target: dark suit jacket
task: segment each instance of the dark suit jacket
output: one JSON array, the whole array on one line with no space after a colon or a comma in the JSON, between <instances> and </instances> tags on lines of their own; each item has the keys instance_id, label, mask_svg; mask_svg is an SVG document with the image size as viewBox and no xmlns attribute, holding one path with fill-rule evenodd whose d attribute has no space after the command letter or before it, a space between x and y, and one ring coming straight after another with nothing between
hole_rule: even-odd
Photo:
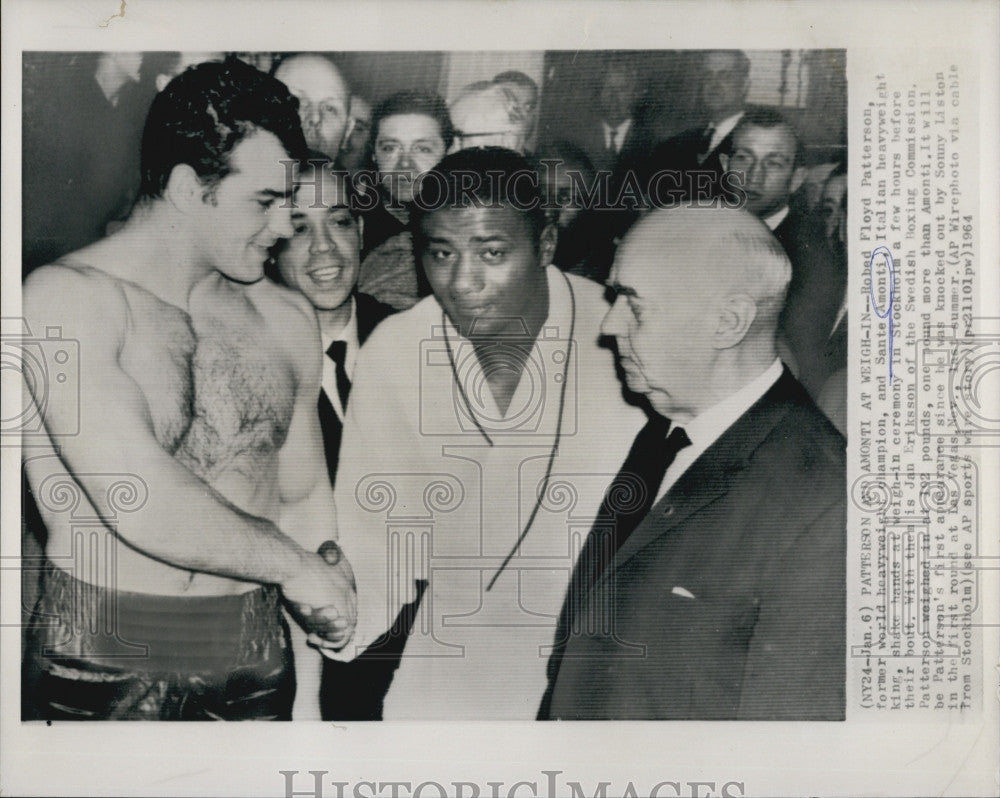
<instances>
[{"instance_id":1,"label":"dark suit jacket","mask_svg":"<svg viewBox=\"0 0 1000 798\"><path fill-rule=\"evenodd\" d=\"M585 152L599 175L608 175L605 194L597 207L586 210L579 223L588 230L583 243L589 251L585 258L573 258L581 267L573 271L601 282L607 277L615 252L615 239L622 237L642 211L640 205L644 196L643 169L655 141L650 125L635 117L616 156L605 148L604 128L601 120L595 116L582 123L571 140ZM609 210L620 199L622 204ZM635 176L631 182L627 182L630 175Z\"/></svg>"},{"instance_id":2,"label":"dark suit jacket","mask_svg":"<svg viewBox=\"0 0 1000 798\"><path fill-rule=\"evenodd\" d=\"M794 358L796 376L814 399L818 399L826 381L833 372L846 367L846 334L834 335L834 327L847 287L846 257L840 244L825 237L811 219L798 216L793 212L772 232L782 244L792 264L792 276L778 330L779 337Z\"/></svg>"},{"instance_id":3,"label":"dark suit jacket","mask_svg":"<svg viewBox=\"0 0 1000 798\"><path fill-rule=\"evenodd\" d=\"M656 145L640 169L644 190L649 188L651 179L659 172L670 171L678 173L676 179L660 179L657 184L656 194L660 203L667 203L672 196L671 191L675 189L680 192L676 199L694 199L696 191L703 184L708 197L716 197L721 191L720 179L723 172L721 156L732 151L732 133L725 138L699 164L698 159L706 124L684 131ZM696 179L704 182L697 184L692 176L693 172L703 172L708 176Z\"/></svg>"},{"instance_id":4,"label":"dark suit jacket","mask_svg":"<svg viewBox=\"0 0 1000 798\"><path fill-rule=\"evenodd\" d=\"M648 126L633 117L633 121L617 154L613 155L606 149L603 124L599 118L592 117L579 127L576 135L569 138L587 154L596 170L610 172L618 177L625 167L640 162L646 158L655 142Z\"/></svg>"},{"instance_id":5,"label":"dark suit jacket","mask_svg":"<svg viewBox=\"0 0 1000 798\"><path fill-rule=\"evenodd\" d=\"M594 586L577 597L569 597L560 628L568 630L562 657L554 654L549 664L549 689L538 716L543 719L840 719L844 718L846 489L844 441L786 369L779 381L683 474L628 538ZM690 599L673 588L682 588L695 597Z\"/></svg>"},{"instance_id":6,"label":"dark suit jacket","mask_svg":"<svg viewBox=\"0 0 1000 798\"><path fill-rule=\"evenodd\" d=\"M396 311L390 306L382 303L370 296L360 293L355 293L357 326L359 345L363 345L377 324ZM324 445L324 449L330 482L334 483L338 461L339 449L342 433L342 424L335 414L324 413L321 408L319 416ZM319 402L330 401L321 395Z\"/></svg>"}]
</instances>

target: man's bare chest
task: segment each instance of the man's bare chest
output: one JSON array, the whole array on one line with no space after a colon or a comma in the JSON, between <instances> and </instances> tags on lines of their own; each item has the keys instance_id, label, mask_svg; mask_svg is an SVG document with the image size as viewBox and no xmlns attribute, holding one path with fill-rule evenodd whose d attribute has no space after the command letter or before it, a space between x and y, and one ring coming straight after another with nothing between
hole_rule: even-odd
<instances>
[{"instance_id":1,"label":"man's bare chest","mask_svg":"<svg viewBox=\"0 0 1000 798\"><path fill-rule=\"evenodd\" d=\"M203 303L193 308L191 316L143 292L126 289L131 312L129 329L119 358L123 369L133 378L146 398L156 436L162 447L208 482L227 470L252 471L261 460L270 457L283 445L291 419L295 390L294 371L273 339L274 333L250 307L235 302L221 307Z\"/></svg>"}]
</instances>

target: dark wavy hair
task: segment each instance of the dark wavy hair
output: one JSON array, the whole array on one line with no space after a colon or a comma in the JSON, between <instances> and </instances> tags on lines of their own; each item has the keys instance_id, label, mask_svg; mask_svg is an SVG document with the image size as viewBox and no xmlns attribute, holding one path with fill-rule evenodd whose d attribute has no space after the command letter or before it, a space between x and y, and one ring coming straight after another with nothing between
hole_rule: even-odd
<instances>
[{"instance_id":1,"label":"dark wavy hair","mask_svg":"<svg viewBox=\"0 0 1000 798\"><path fill-rule=\"evenodd\" d=\"M448 108L442 97L436 93L408 90L394 93L379 104L373 114L369 145L369 151L373 152L377 140L380 123L388 117L406 114L420 114L434 119L438 125L441 137L444 142L446 151L451 148L455 134Z\"/></svg>"},{"instance_id":2,"label":"dark wavy hair","mask_svg":"<svg viewBox=\"0 0 1000 798\"><path fill-rule=\"evenodd\" d=\"M139 201L162 197L173 168L181 164L189 165L210 191L231 171L230 155L240 141L258 130L266 130L277 137L291 158L300 160L308 154L298 114L298 102L281 82L234 58L223 63L209 62L192 67L173 79L154 99L147 117L142 139L140 168L141 172Z\"/></svg>"}]
</instances>

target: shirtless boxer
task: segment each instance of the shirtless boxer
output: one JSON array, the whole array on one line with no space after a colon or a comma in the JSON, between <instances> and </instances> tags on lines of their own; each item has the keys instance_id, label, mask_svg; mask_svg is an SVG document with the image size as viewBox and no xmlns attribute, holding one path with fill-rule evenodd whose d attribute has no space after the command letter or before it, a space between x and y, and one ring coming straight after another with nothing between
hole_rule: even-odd
<instances>
[{"instance_id":1,"label":"shirtless boxer","mask_svg":"<svg viewBox=\"0 0 1000 798\"><path fill-rule=\"evenodd\" d=\"M24 283L24 314L31 329L61 328L62 337L80 341L79 435L59 435L76 426L77 406L57 391L35 395L52 447L25 449L26 474L48 530L47 566L25 669L24 717L98 719L209 719L288 718L294 685L278 589L302 618L304 628L331 645L348 642L356 617L353 577L346 559L311 553L335 533L335 517L316 414L321 369L316 317L301 296L261 279L268 248L291 231L285 161L306 154L295 102L281 83L239 62L201 64L173 80L151 106L143 138L141 196L127 224L115 234L33 272ZM121 484L136 491L123 498Z\"/></svg>"}]
</instances>

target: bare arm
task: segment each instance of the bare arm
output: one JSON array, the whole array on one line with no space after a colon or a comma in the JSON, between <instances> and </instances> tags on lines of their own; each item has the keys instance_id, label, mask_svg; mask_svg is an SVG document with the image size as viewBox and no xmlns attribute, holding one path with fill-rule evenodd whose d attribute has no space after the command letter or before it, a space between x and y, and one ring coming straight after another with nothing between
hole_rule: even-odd
<instances>
[{"instance_id":1,"label":"bare arm","mask_svg":"<svg viewBox=\"0 0 1000 798\"><path fill-rule=\"evenodd\" d=\"M272 522L243 513L173 458L156 440L149 408L140 389L120 365L119 357L127 327L127 309L124 299L109 282L61 266L49 266L34 272L24 284L24 313L32 331L58 325L64 337L80 341L79 410L68 392L50 392L41 417L66 467L101 516L111 515L93 474L130 473L142 479L150 489L145 506L117 519L117 533L125 542L146 555L178 567L261 583L311 582L301 590L316 607L333 603L333 597L318 577L328 571L322 560L282 534ZM79 434L60 436L58 431L75 428L79 411Z\"/></svg>"},{"instance_id":2,"label":"bare arm","mask_svg":"<svg viewBox=\"0 0 1000 798\"><path fill-rule=\"evenodd\" d=\"M337 541L337 517L332 488L328 476L317 409L322 370L318 327L311 307L279 307L283 312L274 320L288 349L288 357L296 364L298 376L293 414L288 434L279 456L279 484L281 501L279 523L282 529L308 551L317 552L325 541ZM342 592L343 598L330 613L332 618L339 616L339 609L343 607L342 627L338 631L349 633L356 620L356 598L353 572L347 558L341 557L329 568L328 577L333 585ZM326 635L337 648L346 642L345 635L330 632ZM297 607L297 611L310 618L308 609Z\"/></svg>"}]
</instances>

